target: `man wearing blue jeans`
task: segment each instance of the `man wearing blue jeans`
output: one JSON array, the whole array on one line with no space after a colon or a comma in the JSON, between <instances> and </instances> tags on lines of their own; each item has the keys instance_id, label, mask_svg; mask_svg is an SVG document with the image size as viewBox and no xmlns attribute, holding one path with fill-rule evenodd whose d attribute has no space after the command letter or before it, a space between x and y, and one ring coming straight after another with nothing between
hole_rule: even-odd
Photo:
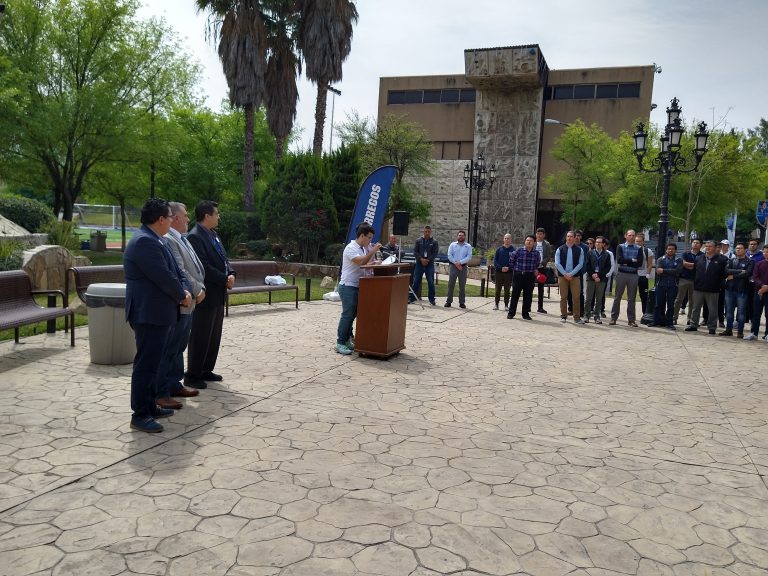
<instances>
[{"instance_id":1,"label":"man wearing blue jeans","mask_svg":"<svg viewBox=\"0 0 768 576\"><path fill-rule=\"evenodd\" d=\"M428 290L428 299L431 305L435 305L434 262L438 252L438 242L431 237L432 231L430 226L425 226L423 236L417 240L414 249L415 265L412 282L412 289L414 294L418 295L421 288L422 275L426 275ZM413 294L409 294L409 303L415 302L416 298Z\"/></svg>"},{"instance_id":2,"label":"man wearing blue jeans","mask_svg":"<svg viewBox=\"0 0 768 576\"><path fill-rule=\"evenodd\" d=\"M742 243L737 243L735 249L735 257L731 259L728 265L724 296L725 296L726 329L718 334L722 336L733 336L734 314L736 311L737 331L737 337L743 338L746 319L746 307L748 286L752 275L754 262L746 256L746 246Z\"/></svg>"},{"instance_id":3,"label":"man wearing blue jeans","mask_svg":"<svg viewBox=\"0 0 768 576\"><path fill-rule=\"evenodd\" d=\"M361 223L356 228L356 238L345 247L343 254L341 277L339 284L339 291L342 307L342 311L337 330L337 341L335 347L336 352L345 355L350 355L354 349L351 340L353 323L356 317L360 279L364 273L361 267L369 263L381 247L380 242L372 246L370 244L374 234L373 228L367 223Z\"/></svg>"}]
</instances>

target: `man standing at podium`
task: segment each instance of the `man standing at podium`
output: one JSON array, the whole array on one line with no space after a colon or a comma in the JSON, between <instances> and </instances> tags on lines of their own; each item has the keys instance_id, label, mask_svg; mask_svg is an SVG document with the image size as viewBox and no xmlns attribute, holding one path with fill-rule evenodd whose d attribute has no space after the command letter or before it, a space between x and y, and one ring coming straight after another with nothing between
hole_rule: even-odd
<instances>
[{"instance_id":1,"label":"man standing at podium","mask_svg":"<svg viewBox=\"0 0 768 576\"><path fill-rule=\"evenodd\" d=\"M344 248L341 275L338 290L342 306L342 311L337 330L337 341L335 347L336 352L345 355L350 355L354 349L351 342L352 326L357 314L357 308L360 278L363 274L361 267L369 263L381 247L380 242L372 246L370 244L374 234L374 230L368 223L361 223L356 228L356 238Z\"/></svg>"}]
</instances>

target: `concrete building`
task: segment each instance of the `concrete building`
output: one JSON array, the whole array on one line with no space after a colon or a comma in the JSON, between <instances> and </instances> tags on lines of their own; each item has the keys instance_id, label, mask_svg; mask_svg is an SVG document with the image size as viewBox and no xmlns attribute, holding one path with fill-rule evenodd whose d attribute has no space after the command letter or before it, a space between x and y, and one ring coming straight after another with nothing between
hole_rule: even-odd
<instances>
[{"instance_id":1,"label":"concrete building","mask_svg":"<svg viewBox=\"0 0 768 576\"><path fill-rule=\"evenodd\" d=\"M416 180L433 207L431 223L443 245L454 238L458 229L466 229L470 238L474 212L463 178L464 168L470 159L482 153L488 165L495 164L498 177L491 190L484 189L479 200L478 247L488 249L506 232L511 232L517 245L538 226L545 226L550 238L557 239L568 224L563 214L568 212L561 199L546 190L544 184L547 175L559 169L549 152L555 140L562 132L563 126L545 124L544 119L549 118L568 123L580 119L589 124L596 123L613 136L633 128L637 120L648 121L651 109L654 65L551 71L538 45L531 45L465 50L465 74L380 78L378 117L389 113L402 114L424 127L433 145L433 156L438 165L435 176ZM411 226L406 244L420 234L417 223Z\"/></svg>"}]
</instances>

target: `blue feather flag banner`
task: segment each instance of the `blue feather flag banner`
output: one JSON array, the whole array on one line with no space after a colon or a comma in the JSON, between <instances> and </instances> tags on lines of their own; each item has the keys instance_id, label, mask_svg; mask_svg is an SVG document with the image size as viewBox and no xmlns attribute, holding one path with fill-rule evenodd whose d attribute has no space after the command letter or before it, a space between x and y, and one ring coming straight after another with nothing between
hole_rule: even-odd
<instances>
[{"instance_id":1,"label":"blue feather flag banner","mask_svg":"<svg viewBox=\"0 0 768 576\"><path fill-rule=\"evenodd\" d=\"M374 170L365 180L357 196L352 218L349 225L346 242L348 243L356 238L355 230L358 225L364 222L372 226L374 230L374 236L372 243L379 242L393 182L398 168L392 165L387 165Z\"/></svg>"}]
</instances>

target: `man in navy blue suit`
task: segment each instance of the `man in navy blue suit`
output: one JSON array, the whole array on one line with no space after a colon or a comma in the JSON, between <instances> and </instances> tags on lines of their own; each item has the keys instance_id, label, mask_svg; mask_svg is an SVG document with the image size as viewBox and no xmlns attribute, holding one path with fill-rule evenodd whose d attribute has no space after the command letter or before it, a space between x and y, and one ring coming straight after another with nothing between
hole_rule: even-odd
<instances>
[{"instance_id":1,"label":"man in navy blue suit","mask_svg":"<svg viewBox=\"0 0 768 576\"><path fill-rule=\"evenodd\" d=\"M160 432L164 429L155 419L172 415L175 411L158 407L155 403L158 372L171 328L179 320L179 307L191 305L191 287L162 238L169 230L172 220L171 210L166 199L152 198L147 201L141 211L141 227L127 245L123 262L127 286L126 301L126 318L134 330L137 352L134 361L131 382L131 406L133 413L130 425L132 429L153 433Z\"/></svg>"},{"instance_id":2,"label":"man in navy blue suit","mask_svg":"<svg viewBox=\"0 0 768 576\"><path fill-rule=\"evenodd\" d=\"M219 222L218 203L208 200L199 201L195 209L196 225L187 237L204 268L204 282L206 289L206 297L194 311L187 355L187 371L184 382L186 386L198 389L207 389L207 382L220 382L224 377L213 372L220 348L225 310L225 302L227 291L233 287L235 282L235 273L228 259L227 254L216 232Z\"/></svg>"}]
</instances>

